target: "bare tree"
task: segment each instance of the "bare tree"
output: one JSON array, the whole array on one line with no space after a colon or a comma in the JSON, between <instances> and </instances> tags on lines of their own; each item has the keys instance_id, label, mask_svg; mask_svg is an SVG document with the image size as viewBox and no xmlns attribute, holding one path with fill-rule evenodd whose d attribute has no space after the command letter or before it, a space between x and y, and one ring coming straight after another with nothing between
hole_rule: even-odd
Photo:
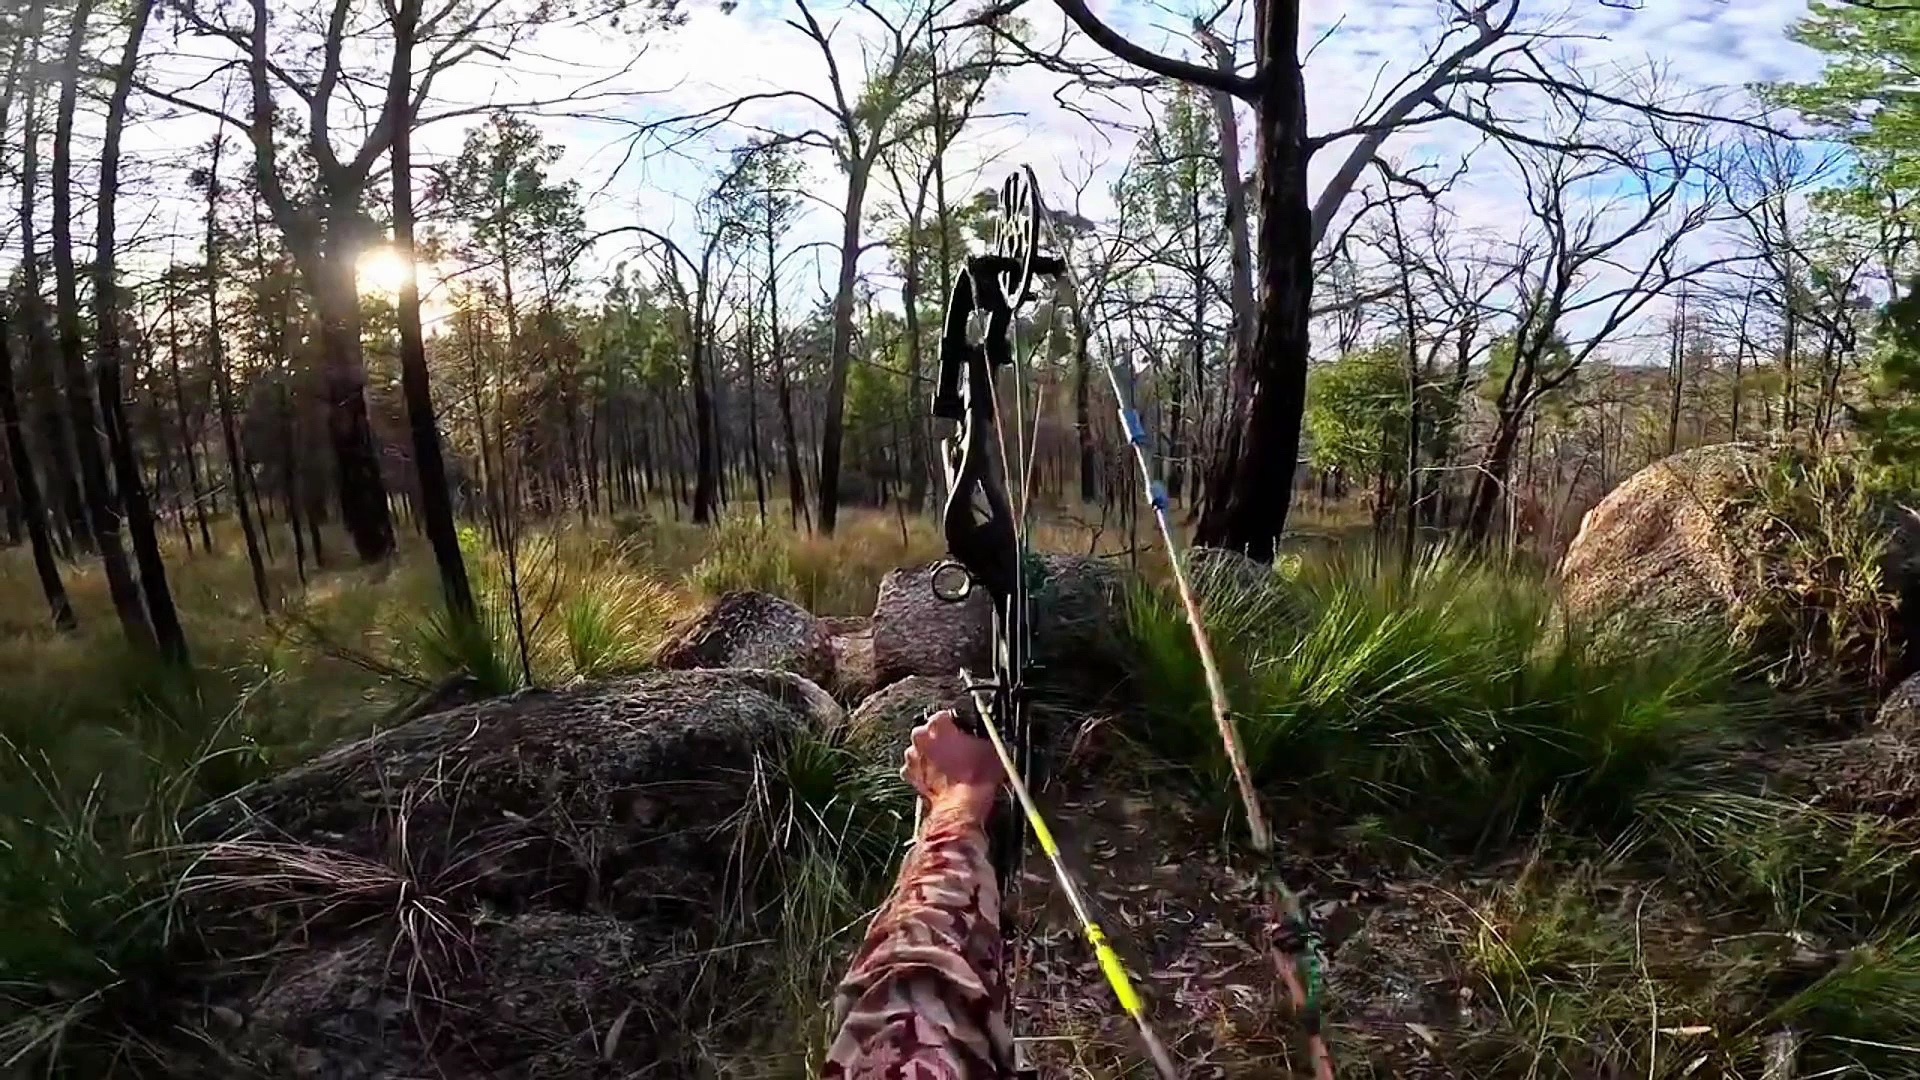
<instances>
[{"instance_id":1,"label":"bare tree","mask_svg":"<svg viewBox=\"0 0 1920 1080\"><path fill-rule=\"evenodd\" d=\"M1615 338L1647 305L1673 287L1727 263L1731 257L1705 259L1690 252L1689 238L1720 219L1724 192L1707 171L1711 133L1707 126L1631 111L1606 117L1581 104L1559 122L1558 139L1500 145L1515 167L1532 220L1526 232L1512 244L1515 285L1513 325L1498 367L1494 427L1480 460L1467 510L1467 533L1476 543L1486 540L1513 464L1518 441L1539 402L1574 381L1589 358Z\"/></svg>"}]
</instances>

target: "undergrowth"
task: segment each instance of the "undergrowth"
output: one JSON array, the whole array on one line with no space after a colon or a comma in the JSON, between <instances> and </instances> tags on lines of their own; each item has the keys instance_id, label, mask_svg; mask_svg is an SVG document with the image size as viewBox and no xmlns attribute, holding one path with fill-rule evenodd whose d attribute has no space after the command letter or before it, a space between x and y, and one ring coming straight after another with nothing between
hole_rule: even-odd
<instances>
[{"instance_id":1,"label":"undergrowth","mask_svg":"<svg viewBox=\"0 0 1920 1080\"><path fill-rule=\"evenodd\" d=\"M1434 551L1409 567L1338 547L1290 557L1273 573L1209 572L1203 593L1254 772L1287 821L1339 823L1326 833L1431 872L1506 866L1461 891L1443 930L1475 1024L1455 1050L1476 1076L1759 1075L1773 1038L1791 1031L1803 1066L1871 1076L1913 1075L1920 1035L1920 845L1885 821L1808 806L1756 782L1737 762L1797 722L1796 708L1714 641L1632 653L1603 647L1557 619L1552 585L1539 573ZM453 688L485 696L643 671L677 618L713 594L746 587L779 593L823 615L866 614L885 570L934 557L941 545L931 523L857 514L832 538L796 534L739 514L715 529L634 517L613 533L565 528L524 537L510 561L476 532L463 536L479 617L456 620L442 608L430 557L410 549L390 567L317 572L304 589L281 567L272 578L277 610L261 619L238 548L176 562L176 584L196 658L190 674L133 655L119 645L103 583L90 568L68 574L84 628L70 637L44 628L22 553L0 554L0 987L0 1071L95 1075L154 1051L136 1018L170 978L183 825L207 801L402 716L417 699ZM914 810L894 767L812 732L755 762L756 785L731 837L743 872L726 904L741 947L765 948L764 979L736 993L753 1018L751 1045L708 1049L732 1072L805 1076L828 1038L827 989L892 878ZM1231 793L1187 623L1162 584L1133 584L1124 625L1132 682L1118 728L1156 769L1230 816ZM299 852L261 849L242 854L277 866L288 896L305 903L334 881L308 882L282 865ZM367 876L357 903L382 906L400 890Z\"/></svg>"},{"instance_id":2,"label":"undergrowth","mask_svg":"<svg viewBox=\"0 0 1920 1080\"><path fill-rule=\"evenodd\" d=\"M1436 873L1526 858L1517 882L1464 893L1449 946L1469 992L1462 1007L1475 1017L1457 1051L1478 1075L1761 1075L1764 1057L1788 1041L1798 1062L1870 1076L1910 1075L1920 1063L1919 849L1911 830L1871 815L1819 809L1773 789L1747 758L1790 735L1810 709L1720 635L1633 651L1588 638L1558 615L1550 579L1442 549L1403 567L1360 550L1284 561L1272 574L1204 573L1201 591L1254 778L1298 829L1331 820L1346 844ZM1148 761L1182 774L1224 816L1237 810L1186 619L1165 587L1135 585L1127 612L1139 704L1126 733Z\"/></svg>"}]
</instances>

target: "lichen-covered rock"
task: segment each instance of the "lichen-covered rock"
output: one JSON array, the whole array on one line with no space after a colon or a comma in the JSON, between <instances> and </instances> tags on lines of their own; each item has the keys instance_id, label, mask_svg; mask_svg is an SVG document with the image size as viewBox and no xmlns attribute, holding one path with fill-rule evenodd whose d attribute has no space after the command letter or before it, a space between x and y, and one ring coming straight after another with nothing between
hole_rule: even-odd
<instances>
[{"instance_id":1,"label":"lichen-covered rock","mask_svg":"<svg viewBox=\"0 0 1920 1080\"><path fill-rule=\"evenodd\" d=\"M602 685L522 695L427 716L349 745L214 804L194 828L206 846L185 889L192 924L222 963L191 971L183 1021L214 1034L201 1075L235 1075L236 1061L270 1075L357 1078L427 1076L605 1077L663 1068L674 1074L672 1033L715 1014L753 978L754 950L717 950L701 964L685 961L726 941L728 898L739 896L738 822L757 797L755 759L770 759L803 730L842 723L838 705L807 680L779 671L662 672Z\"/></svg>"},{"instance_id":2,"label":"lichen-covered rock","mask_svg":"<svg viewBox=\"0 0 1920 1080\"><path fill-rule=\"evenodd\" d=\"M1619 485L1586 514L1561 566L1562 601L1569 616L1595 630L1627 630L1660 636L1687 635L1727 629L1746 586L1746 554L1723 525L1728 504L1752 489L1747 471L1762 459L1759 450L1743 443L1693 449L1648 466Z\"/></svg>"},{"instance_id":3,"label":"lichen-covered rock","mask_svg":"<svg viewBox=\"0 0 1920 1080\"><path fill-rule=\"evenodd\" d=\"M1627 479L1586 514L1561 567L1563 606L1572 621L1597 637L1643 648L1654 642L1691 638L1731 640L1792 678L1845 670L1876 680L1902 675L1900 611L1920 600L1919 545L1914 516L1862 487L1862 475L1845 455L1816 455L1790 445L1726 444L1692 449L1656 463ZM1858 554L1872 546L1880 550L1878 566L1860 566Z\"/></svg>"},{"instance_id":4,"label":"lichen-covered rock","mask_svg":"<svg viewBox=\"0 0 1920 1080\"><path fill-rule=\"evenodd\" d=\"M1915 674L1900 682L1880 704L1873 725L1873 730L1889 734L1920 743L1920 674Z\"/></svg>"},{"instance_id":5,"label":"lichen-covered rock","mask_svg":"<svg viewBox=\"0 0 1920 1080\"><path fill-rule=\"evenodd\" d=\"M902 753L911 730L927 716L943 708L954 708L972 714L973 708L957 677L910 675L870 695L853 710L847 722L847 745L858 753L877 760Z\"/></svg>"},{"instance_id":6,"label":"lichen-covered rock","mask_svg":"<svg viewBox=\"0 0 1920 1080\"><path fill-rule=\"evenodd\" d=\"M747 590L724 593L705 609L682 624L657 656L662 668L680 670L700 668L766 668L793 672L826 687L834 680L834 652L828 627L817 617L792 602L767 594Z\"/></svg>"},{"instance_id":7,"label":"lichen-covered rock","mask_svg":"<svg viewBox=\"0 0 1920 1080\"><path fill-rule=\"evenodd\" d=\"M838 697L847 701L859 701L873 692L877 685L872 618L859 616L822 618L822 622L828 630L833 666L833 676L828 688Z\"/></svg>"},{"instance_id":8,"label":"lichen-covered rock","mask_svg":"<svg viewBox=\"0 0 1920 1080\"><path fill-rule=\"evenodd\" d=\"M984 590L976 589L962 602L948 603L932 594L930 565L890 571L883 579L872 623L876 686L883 687L913 674L949 678L964 665L984 673L990 661L992 606ZM1076 673L1112 664L1123 599L1123 580L1119 568L1107 560L1069 555L1039 555L1027 561L1036 661L1049 669L1048 681L1057 676L1077 683Z\"/></svg>"},{"instance_id":9,"label":"lichen-covered rock","mask_svg":"<svg viewBox=\"0 0 1920 1080\"><path fill-rule=\"evenodd\" d=\"M1814 806L1834 813L1865 814L1914 833L1920 813L1920 740L1909 734L1870 727L1863 735L1841 741L1793 746L1772 753L1765 763L1776 785Z\"/></svg>"}]
</instances>

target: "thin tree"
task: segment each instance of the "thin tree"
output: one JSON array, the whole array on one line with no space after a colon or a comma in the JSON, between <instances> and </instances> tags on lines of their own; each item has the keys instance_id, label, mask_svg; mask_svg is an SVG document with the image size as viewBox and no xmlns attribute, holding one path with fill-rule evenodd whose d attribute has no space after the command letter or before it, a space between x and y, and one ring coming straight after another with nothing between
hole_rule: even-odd
<instances>
[{"instance_id":1,"label":"thin tree","mask_svg":"<svg viewBox=\"0 0 1920 1080\"><path fill-rule=\"evenodd\" d=\"M224 342L219 294L222 272L222 245L217 213L223 186L219 169L226 139L223 131L213 137L209 163L204 172L193 177L205 187L205 297L208 321L208 361L211 368L228 468L229 484L240 522L257 602L263 615L270 610L269 590L256 527L246 494L246 463L235 424L230 375Z\"/></svg>"},{"instance_id":2,"label":"thin tree","mask_svg":"<svg viewBox=\"0 0 1920 1080\"><path fill-rule=\"evenodd\" d=\"M100 416L93 381L87 365L81 329L77 272L73 248L72 151L79 82L94 0L77 0L72 12L62 67L52 166L52 252L56 281L57 321L66 395L89 522L107 580L110 597L127 639L138 647L151 648L156 644L139 585L120 539L120 516L116 496L109 484L107 465L100 446Z\"/></svg>"},{"instance_id":3,"label":"thin tree","mask_svg":"<svg viewBox=\"0 0 1920 1080\"><path fill-rule=\"evenodd\" d=\"M122 395L122 343L120 335L120 290L115 277L115 208L117 203L120 148L134 73L155 0L134 0L126 42L114 74L104 126L96 216L93 295L95 342L103 422L130 539L138 567L151 629L161 654L179 666L189 661L188 647L168 583L132 432L128 427Z\"/></svg>"},{"instance_id":4,"label":"thin tree","mask_svg":"<svg viewBox=\"0 0 1920 1080\"><path fill-rule=\"evenodd\" d=\"M399 124L395 129L391 144L394 248L405 271L401 276L397 299L402 377L414 450L425 528L435 556L448 606L457 615L472 618L476 609L458 539L431 392L421 322L419 288L415 266L414 213L411 173L411 124ZM395 40L393 67L388 83L390 95L405 99L412 91L412 56L421 0L400 0L398 7L388 4ZM390 103L389 112L400 116L405 106L404 100Z\"/></svg>"}]
</instances>

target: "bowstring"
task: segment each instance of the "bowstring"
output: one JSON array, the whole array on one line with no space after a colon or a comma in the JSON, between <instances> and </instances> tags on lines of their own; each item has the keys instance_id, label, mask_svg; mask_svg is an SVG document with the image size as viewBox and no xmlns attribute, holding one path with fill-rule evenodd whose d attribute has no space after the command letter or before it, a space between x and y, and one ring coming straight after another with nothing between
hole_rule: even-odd
<instances>
[{"instance_id":1,"label":"bowstring","mask_svg":"<svg viewBox=\"0 0 1920 1080\"><path fill-rule=\"evenodd\" d=\"M1147 434L1111 356L1103 354L1101 360L1117 400L1119 416L1139 466L1181 604L1201 661L1216 727L1224 745L1246 815L1253 845L1263 862L1259 876L1269 891L1269 908L1279 916L1280 936L1271 953L1274 966L1302 1020L1316 1080L1334 1080L1332 1054L1320 1026L1324 981L1317 940L1300 899L1278 873L1271 829L1263 812L1232 714L1223 678L1197 596L1171 522L1170 501L1155 472ZM1060 252L1073 302L1084 326L1083 294L1071 255L1035 193L1036 212L1055 250Z\"/></svg>"},{"instance_id":2,"label":"bowstring","mask_svg":"<svg viewBox=\"0 0 1920 1080\"><path fill-rule=\"evenodd\" d=\"M1096 919L1088 900L1037 803L1013 751L998 728L1000 721L1014 718L993 716L993 686L976 680L963 667L961 676L982 720L981 725L1006 773L1006 782L1075 917L1101 971L1122 1008L1133 1022L1156 1073L1164 1080L1178 1080L1180 1070L1150 1020L1126 966ZM1030 348L1024 365L1017 344L1018 317L1009 320L1008 333L1016 335L1013 350L1015 447L1029 452L1019 488L1012 484L1015 467L1006 452L1004 425L995 424L1003 486L1019 496L1009 504L1016 516L1015 530L1019 561L1014 598L1019 624L1013 631L1022 635L1021 661L1023 666L1031 660L1031 598L1025 561L1028 551L1033 456L1037 456L1039 418L1035 412L1031 445L1027 440L1027 371L1031 369L1033 352ZM989 380L995 415L1001 415L998 379ZM1024 680L1024 671L1014 671L1015 680ZM1009 688L1016 696L1024 691L1018 686ZM1049 323L1049 341L1055 324Z\"/></svg>"}]
</instances>

